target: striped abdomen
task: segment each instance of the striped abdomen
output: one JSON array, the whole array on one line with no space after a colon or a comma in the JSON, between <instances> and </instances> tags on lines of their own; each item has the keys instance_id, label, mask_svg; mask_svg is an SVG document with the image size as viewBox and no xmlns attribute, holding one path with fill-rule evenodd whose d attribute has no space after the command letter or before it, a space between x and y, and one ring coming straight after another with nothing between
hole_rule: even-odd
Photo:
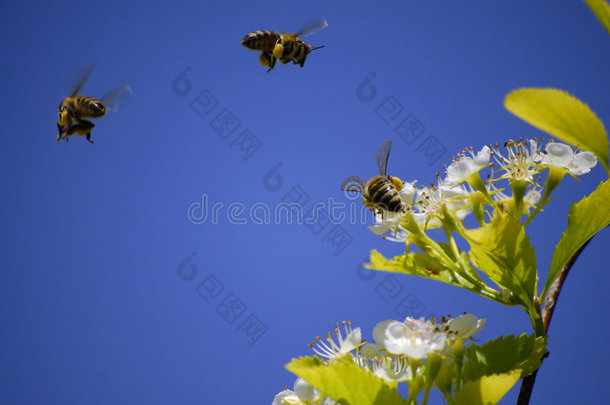
<instances>
[{"instance_id":1,"label":"striped abdomen","mask_svg":"<svg viewBox=\"0 0 610 405\"><path fill-rule=\"evenodd\" d=\"M280 33L273 31L255 31L248 34L243 38L241 42L243 46L253 50L260 50L269 52L273 52L274 47L277 41L280 37Z\"/></svg>"},{"instance_id":2,"label":"striped abdomen","mask_svg":"<svg viewBox=\"0 0 610 405\"><path fill-rule=\"evenodd\" d=\"M95 98L87 96L77 95L75 102L77 112L79 116L83 118L87 117L98 118L104 116L106 112L106 109L103 103L99 100Z\"/></svg>"},{"instance_id":3,"label":"striped abdomen","mask_svg":"<svg viewBox=\"0 0 610 405\"><path fill-rule=\"evenodd\" d=\"M274 55L284 64L285 64L291 61L302 66L304 63L309 50L311 47L303 41L297 38L295 39L294 35L290 34L283 34L279 43L283 44L283 49L281 55Z\"/></svg>"},{"instance_id":4,"label":"striped abdomen","mask_svg":"<svg viewBox=\"0 0 610 405\"><path fill-rule=\"evenodd\" d=\"M367 182L365 189L367 199L374 203L377 208L393 212L397 212L403 210L403 203L397 190L391 180L383 176L377 176Z\"/></svg>"}]
</instances>

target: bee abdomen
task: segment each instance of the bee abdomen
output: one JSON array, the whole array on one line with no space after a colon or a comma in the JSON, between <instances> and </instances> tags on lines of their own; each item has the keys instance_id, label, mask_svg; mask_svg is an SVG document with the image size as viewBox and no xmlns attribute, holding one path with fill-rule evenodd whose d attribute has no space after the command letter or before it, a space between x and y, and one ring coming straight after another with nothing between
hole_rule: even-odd
<instances>
[{"instance_id":1,"label":"bee abdomen","mask_svg":"<svg viewBox=\"0 0 610 405\"><path fill-rule=\"evenodd\" d=\"M302 41L296 40L287 40L282 42L284 48L280 60L285 64L291 61L294 61L296 57L302 53L303 44Z\"/></svg>"},{"instance_id":2,"label":"bee abdomen","mask_svg":"<svg viewBox=\"0 0 610 405\"><path fill-rule=\"evenodd\" d=\"M306 58L308 52L310 47L307 44L300 42L298 48L293 58L294 62L302 67L304 65Z\"/></svg>"},{"instance_id":3,"label":"bee abdomen","mask_svg":"<svg viewBox=\"0 0 610 405\"><path fill-rule=\"evenodd\" d=\"M367 188L368 198L376 204L379 208L393 212L397 212L403 210L403 203L393 183L387 177L378 177L371 180Z\"/></svg>"},{"instance_id":4,"label":"bee abdomen","mask_svg":"<svg viewBox=\"0 0 610 405\"><path fill-rule=\"evenodd\" d=\"M262 30L260 31L255 31L248 34L241 41L242 45L250 49L257 50L262 50L272 52L276 42L280 36L279 32Z\"/></svg>"},{"instance_id":5,"label":"bee abdomen","mask_svg":"<svg viewBox=\"0 0 610 405\"><path fill-rule=\"evenodd\" d=\"M97 118L102 116L106 113L104 104L99 100L92 97L84 96L78 96L76 102L77 105L82 117L90 117Z\"/></svg>"}]
</instances>

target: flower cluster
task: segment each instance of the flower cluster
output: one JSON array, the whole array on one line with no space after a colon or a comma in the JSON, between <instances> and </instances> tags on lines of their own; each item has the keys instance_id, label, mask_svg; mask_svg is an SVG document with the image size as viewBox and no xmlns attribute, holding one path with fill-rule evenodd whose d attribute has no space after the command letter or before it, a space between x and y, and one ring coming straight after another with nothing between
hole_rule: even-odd
<instances>
[{"instance_id":1,"label":"flower cluster","mask_svg":"<svg viewBox=\"0 0 610 405\"><path fill-rule=\"evenodd\" d=\"M443 318L437 323L435 319L428 320L408 317L402 322L394 320L388 320L378 323L373 331L373 339L375 343L363 343L356 357L358 364L384 380L391 383L406 382L413 386L426 386L425 379L429 377L425 372L430 360L433 355L442 358L446 365L451 364L452 353L456 348L456 341L461 349L463 339L469 339L483 328L486 321L471 314L464 314L454 319Z\"/></svg>"},{"instance_id":2,"label":"flower cluster","mask_svg":"<svg viewBox=\"0 0 610 405\"><path fill-rule=\"evenodd\" d=\"M473 211L481 226L485 219L485 204L494 209L500 209L511 212L520 222L523 214L527 216L527 224L547 202L550 194L566 173L574 177L588 173L597 163L597 159L593 153L586 151L575 152L569 145L551 141L545 144L537 138L527 140L509 141L504 144L504 152L496 145L483 146L476 154L470 147L453 158L451 163L446 169L444 179L438 174L437 185L415 187L416 181L404 183L400 196L408 208L404 213L395 213L377 209L375 216L376 224L368 228L377 234L382 235L389 231L385 238L392 241L407 242L414 225L424 229L444 227L449 216L460 222ZM548 170L547 182L542 185L538 177ZM483 181L482 172L485 168L490 170ZM505 189L512 189L512 197L506 193ZM405 227L405 221L411 225Z\"/></svg>"},{"instance_id":3,"label":"flower cluster","mask_svg":"<svg viewBox=\"0 0 610 405\"><path fill-rule=\"evenodd\" d=\"M318 336L310 346L317 355L325 359L327 365L349 356L356 365L388 383L394 384L405 382L411 387L431 388L435 375L425 371L433 361L437 374L443 368L450 369L455 357L456 350L463 348L463 339L469 339L483 328L486 321L471 314L464 314L454 319L443 318L438 322L434 319L429 320L407 317L403 322L388 320L378 323L373 332L374 343L367 343L361 340L361 328L352 328L351 322L343 322L343 332L337 323L333 332L323 339ZM294 390L285 390L276 395L273 405L296 405L315 404L330 405L335 404L334 400L325 396L302 378L298 378L294 385Z\"/></svg>"},{"instance_id":4,"label":"flower cluster","mask_svg":"<svg viewBox=\"0 0 610 405\"><path fill-rule=\"evenodd\" d=\"M373 337L378 349L392 355L403 355L415 359L423 359L431 352L437 352L441 353L447 348L449 343L458 338L470 338L481 330L485 324L486 319L479 319L471 314L464 314L457 318L448 320L443 318L439 324L432 320L416 319L408 317L402 322L394 320L387 320L380 323L373 329Z\"/></svg>"}]
</instances>

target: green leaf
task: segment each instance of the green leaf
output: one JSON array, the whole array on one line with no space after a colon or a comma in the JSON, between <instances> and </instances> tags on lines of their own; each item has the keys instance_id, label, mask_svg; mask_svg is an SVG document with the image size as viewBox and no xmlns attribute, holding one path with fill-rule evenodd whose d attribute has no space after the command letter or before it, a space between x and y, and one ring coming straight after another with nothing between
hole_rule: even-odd
<instances>
[{"instance_id":1,"label":"green leaf","mask_svg":"<svg viewBox=\"0 0 610 405\"><path fill-rule=\"evenodd\" d=\"M477 380L466 383L456 394L454 405L489 405L496 404L514 385L519 380L520 370L515 370L508 373L484 376Z\"/></svg>"},{"instance_id":2,"label":"green leaf","mask_svg":"<svg viewBox=\"0 0 610 405\"><path fill-rule=\"evenodd\" d=\"M541 297L545 297L551 284L572 255L597 233L605 227L610 225L610 180L607 180L598 186L596 190L579 202L572 205L568 216L568 225L559 242L555 249L546 283Z\"/></svg>"},{"instance_id":3,"label":"green leaf","mask_svg":"<svg viewBox=\"0 0 610 405\"><path fill-rule=\"evenodd\" d=\"M602 25L610 36L610 4L603 0L584 0L596 16Z\"/></svg>"},{"instance_id":4,"label":"green leaf","mask_svg":"<svg viewBox=\"0 0 610 405\"><path fill-rule=\"evenodd\" d=\"M594 153L609 173L609 150L607 134L603 124L589 108L586 104L562 90L550 88L524 88L513 91L507 95L504 101L505 108L518 117L532 125L558 138L563 141L577 146L581 149Z\"/></svg>"},{"instance_id":5,"label":"green leaf","mask_svg":"<svg viewBox=\"0 0 610 405\"><path fill-rule=\"evenodd\" d=\"M497 213L491 222L479 228L464 231L464 233L471 246L469 257L473 264L500 286L508 289L521 299L525 305L531 306L535 295L537 275L535 252L523 227L507 213Z\"/></svg>"},{"instance_id":6,"label":"green leaf","mask_svg":"<svg viewBox=\"0 0 610 405\"><path fill-rule=\"evenodd\" d=\"M359 405L406 405L405 401L396 390L368 371L360 367L348 356L326 365L318 357L302 357L291 361L286 367L290 371L305 380L314 387L340 404Z\"/></svg>"},{"instance_id":7,"label":"green leaf","mask_svg":"<svg viewBox=\"0 0 610 405\"><path fill-rule=\"evenodd\" d=\"M471 381L475 381L486 375L507 373L517 369L521 370L520 378L524 377L530 374L539 367L546 352L546 340L542 337L537 338L533 335L522 334L518 337L512 336L500 337L481 346L471 344L466 350L465 361L462 370L462 378L464 382Z\"/></svg>"},{"instance_id":8,"label":"green leaf","mask_svg":"<svg viewBox=\"0 0 610 405\"><path fill-rule=\"evenodd\" d=\"M475 288L473 284L461 278L457 280L446 267L436 259L430 255L419 253L411 253L400 256L396 256L392 261L386 258L376 250L371 250L370 263L366 267L372 269L407 274L426 278L443 282L465 288Z\"/></svg>"}]
</instances>

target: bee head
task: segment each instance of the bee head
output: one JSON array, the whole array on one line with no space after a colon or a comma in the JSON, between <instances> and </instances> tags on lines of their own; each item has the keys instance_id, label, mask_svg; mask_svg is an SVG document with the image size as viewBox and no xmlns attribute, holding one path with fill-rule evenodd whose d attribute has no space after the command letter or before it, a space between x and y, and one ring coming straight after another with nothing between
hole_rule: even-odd
<instances>
[{"instance_id":1,"label":"bee head","mask_svg":"<svg viewBox=\"0 0 610 405\"><path fill-rule=\"evenodd\" d=\"M241 44L245 47L251 49L255 49L255 45L257 38L257 36L251 33L246 35L245 35L241 41Z\"/></svg>"},{"instance_id":2,"label":"bee head","mask_svg":"<svg viewBox=\"0 0 610 405\"><path fill-rule=\"evenodd\" d=\"M66 107L63 102L58 106L58 124L61 125L68 125L68 111Z\"/></svg>"}]
</instances>

